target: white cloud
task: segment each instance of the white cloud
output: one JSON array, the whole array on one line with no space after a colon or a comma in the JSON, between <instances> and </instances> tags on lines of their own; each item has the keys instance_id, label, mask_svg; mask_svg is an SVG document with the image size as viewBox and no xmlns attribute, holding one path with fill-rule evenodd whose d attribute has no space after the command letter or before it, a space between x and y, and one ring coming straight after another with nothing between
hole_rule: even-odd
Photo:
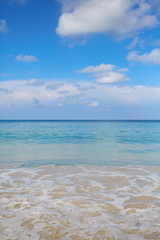
<instances>
[{"instance_id":1,"label":"white cloud","mask_svg":"<svg viewBox=\"0 0 160 240\"><path fill-rule=\"evenodd\" d=\"M43 80L39 80L39 79L34 78L32 79L31 79L27 81L27 85L34 86L40 86L44 84L44 81Z\"/></svg>"},{"instance_id":2,"label":"white cloud","mask_svg":"<svg viewBox=\"0 0 160 240\"><path fill-rule=\"evenodd\" d=\"M128 72L130 70L127 68L121 68L123 69L118 69L117 72Z\"/></svg>"},{"instance_id":3,"label":"white cloud","mask_svg":"<svg viewBox=\"0 0 160 240\"><path fill-rule=\"evenodd\" d=\"M96 107L100 104L99 103L95 101L91 101L90 104L89 102L87 106L92 107Z\"/></svg>"},{"instance_id":4,"label":"white cloud","mask_svg":"<svg viewBox=\"0 0 160 240\"><path fill-rule=\"evenodd\" d=\"M9 113L11 117L16 116L22 118L25 116L39 116L48 118L53 112L52 119L61 117L63 118L77 116L83 117L105 119L103 118L116 119L127 119L125 118L134 119L150 119L154 118L159 119L160 91L160 87L148 86L119 86L105 85L88 82L66 83L61 80L56 89L50 89L46 86L53 81L45 81L43 85L38 86L28 85L26 80L13 80L11 81L1 81L0 96L0 107L1 115L5 117L5 114ZM56 115L56 112L60 113L60 115ZM71 115L68 115L70 111Z\"/></svg>"},{"instance_id":5,"label":"white cloud","mask_svg":"<svg viewBox=\"0 0 160 240\"><path fill-rule=\"evenodd\" d=\"M126 77L125 74L116 72L109 72L104 75L106 76L102 76L98 78L97 77L97 82L100 83L104 84L109 83L116 83L124 81L128 81L130 79Z\"/></svg>"},{"instance_id":6,"label":"white cloud","mask_svg":"<svg viewBox=\"0 0 160 240\"><path fill-rule=\"evenodd\" d=\"M75 83L71 83L61 82L56 89L48 89L47 85L52 82L46 82L42 85L37 86L33 85L27 85L28 81L24 80L15 80L11 81L1 81L0 98L0 105L4 107L10 106L11 104L15 106L22 106L27 104L31 106L36 104L41 104L46 107L50 102L56 105L79 104L86 105L90 107L98 107L100 102L102 108L102 105L122 104L138 106L145 104L145 106L152 105L160 103L160 87L145 86L141 85L133 86L119 86L103 85L95 83L87 83L79 82L77 86Z\"/></svg>"},{"instance_id":7,"label":"white cloud","mask_svg":"<svg viewBox=\"0 0 160 240\"><path fill-rule=\"evenodd\" d=\"M101 64L97 66L89 66L83 69L77 71L80 73L90 73L92 77L96 78L97 83L103 84L112 83L116 83L124 81L128 81L130 79L122 72L127 72L128 70L127 68L117 69L118 68L114 65L108 64Z\"/></svg>"},{"instance_id":8,"label":"white cloud","mask_svg":"<svg viewBox=\"0 0 160 240\"><path fill-rule=\"evenodd\" d=\"M15 59L16 61L29 62L34 62L38 61L37 57L36 57L32 55L22 54L20 54L16 56Z\"/></svg>"},{"instance_id":9,"label":"white cloud","mask_svg":"<svg viewBox=\"0 0 160 240\"><path fill-rule=\"evenodd\" d=\"M1 81L1 88L4 91L0 91L1 95L0 100L1 104L8 105L11 103L14 103L14 105L22 105L26 103L30 104L34 102L35 104L35 99L37 99L36 103L37 102L43 102L44 104L61 100L65 101L70 98L78 96L84 92L86 90L81 90L74 84L64 83L64 82L58 85L57 88L51 89L53 88L48 88L49 84L53 83L55 82L42 82L42 80L36 79L32 79L28 80L19 80L5 81Z\"/></svg>"},{"instance_id":10,"label":"white cloud","mask_svg":"<svg viewBox=\"0 0 160 240\"><path fill-rule=\"evenodd\" d=\"M145 53L141 55L138 52L134 51L130 52L128 56L127 57L128 60L134 62L140 62L144 63L151 64L159 65L160 63L160 49L158 48L153 49L150 53Z\"/></svg>"},{"instance_id":11,"label":"white cloud","mask_svg":"<svg viewBox=\"0 0 160 240\"><path fill-rule=\"evenodd\" d=\"M152 12L153 6L151 1L139 0L80 0L67 0L69 1L63 0L59 1L63 4L63 12L59 19L58 28L57 26L56 32L61 36L75 36L92 34L99 33L106 33L117 36L120 38L124 38L129 37L144 29L153 28L157 26L159 22L158 20L158 16Z\"/></svg>"},{"instance_id":12,"label":"white cloud","mask_svg":"<svg viewBox=\"0 0 160 240\"><path fill-rule=\"evenodd\" d=\"M114 69L115 69L115 65L107 64L101 64L97 66L89 66L81 70L78 70L79 73L93 73L104 72L108 71L106 72L111 71Z\"/></svg>"},{"instance_id":13,"label":"white cloud","mask_svg":"<svg viewBox=\"0 0 160 240\"><path fill-rule=\"evenodd\" d=\"M4 19L0 19L0 33L4 33L8 31L8 26L7 28L6 20Z\"/></svg>"}]
</instances>

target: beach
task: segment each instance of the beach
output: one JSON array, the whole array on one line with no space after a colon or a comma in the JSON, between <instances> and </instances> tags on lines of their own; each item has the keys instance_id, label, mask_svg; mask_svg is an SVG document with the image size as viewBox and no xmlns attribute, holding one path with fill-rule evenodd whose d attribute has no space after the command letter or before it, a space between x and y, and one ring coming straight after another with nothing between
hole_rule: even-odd
<instances>
[{"instance_id":1,"label":"beach","mask_svg":"<svg viewBox=\"0 0 160 240\"><path fill-rule=\"evenodd\" d=\"M0 85L0 240L160 240L160 0L24 0L0 0L1 15L0 20Z\"/></svg>"},{"instance_id":2,"label":"beach","mask_svg":"<svg viewBox=\"0 0 160 240\"><path fill-rule=\"evenodd\" d=\"M160 235L160 163L160 121L154 121L1 121L0 128L0 223L0 235L2 240L160 240Z\"/></svg>"},{"instance_id":3,"label":"beach","mask_svg":"<svg viewBox=\"0 0 160 240\"><path fill-rule=\"evenodd\" d=\"M36 240L101 240L107 239L108 240L145 240L143 239L156 240L160 239L160 224L159 220L160 208L160 167L143 166L113 167L107 167L89 166L44 166L33 168L7 168L3 166L0 171L1 173L1 208L0 212L1 218L1 239L6 240L27 240L31 239Z\"/></svg>"}]
</instances>

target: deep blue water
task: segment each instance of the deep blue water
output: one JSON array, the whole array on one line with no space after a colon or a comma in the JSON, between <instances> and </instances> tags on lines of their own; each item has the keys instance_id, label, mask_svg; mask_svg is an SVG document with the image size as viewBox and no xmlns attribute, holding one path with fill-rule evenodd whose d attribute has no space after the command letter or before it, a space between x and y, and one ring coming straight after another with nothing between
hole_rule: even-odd
<instances>
[{"instance_id":1,"label":"deep blue water","mask_svg":"<svg viewBox=\"0 0 160 240\"><path fill-rule=\"evenodd\" d=\"M130 165L160 165L160 121L0 121L0 164L17 164L21 166L36 166L48 164L63 165L87 164L102 165L115 165L119 166Z\"/></svg>"}]
</instances>

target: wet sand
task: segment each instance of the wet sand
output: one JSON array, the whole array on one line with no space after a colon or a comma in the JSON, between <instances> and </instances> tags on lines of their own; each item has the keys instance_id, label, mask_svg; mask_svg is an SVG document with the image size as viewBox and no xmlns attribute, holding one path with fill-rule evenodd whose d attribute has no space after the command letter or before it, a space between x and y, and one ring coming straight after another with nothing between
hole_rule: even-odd
<instances>
[{"instance_id":1,"label":"wet sand","mask_svg":"<svg viewBox=\"0 0 160 240\"><path fill-rule=\"evenodd\" d=\"M4 166L0 170L0 202L1 206L0 211L0 234L2 240L106 240L160 240L160 234L160 167L143 166L137 167L109 167L87 166L66 166L64 167L46 166L34 168L7 168Z\"/></svg>"}]
</instances>

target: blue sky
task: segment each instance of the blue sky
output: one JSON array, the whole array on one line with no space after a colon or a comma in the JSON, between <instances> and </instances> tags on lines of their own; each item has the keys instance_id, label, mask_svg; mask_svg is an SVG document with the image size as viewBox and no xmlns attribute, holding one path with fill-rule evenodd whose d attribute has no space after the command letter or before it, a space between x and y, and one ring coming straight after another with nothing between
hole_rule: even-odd
<instances>
[{"instance_id":1,"label":"blue sky","mask_svg":"<svg viewBox=\"0 0 160 240\"><path fill-rule=\"evenodd\" d=\"M62 0L0 0L0 7L0 79L1 83L0 90L0 105L1 119L160 119L160 0Z\"/></svg>"}]
</instances>

